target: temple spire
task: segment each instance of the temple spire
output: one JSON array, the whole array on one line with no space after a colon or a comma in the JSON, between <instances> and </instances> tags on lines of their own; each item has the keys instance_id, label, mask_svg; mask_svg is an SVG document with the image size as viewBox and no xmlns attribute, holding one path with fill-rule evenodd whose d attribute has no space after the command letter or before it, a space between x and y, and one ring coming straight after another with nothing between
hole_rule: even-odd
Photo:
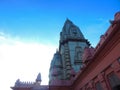
<instances>
[{"instance_id":1,"label":"temple spire","mask_svg":"<svg viewBox=\"0 0 120 90\"><path fill-rule=\"evenodd\" d=\"M67 18L62 29L62 32L60 34L60 43L63 43L67 41L67 40L71 40L76 41L77 40L78 42L78 40L82 41L85 40L84 36L79 28L80 27L78 27L71 21Z\"/></svg>"}]
</instances>

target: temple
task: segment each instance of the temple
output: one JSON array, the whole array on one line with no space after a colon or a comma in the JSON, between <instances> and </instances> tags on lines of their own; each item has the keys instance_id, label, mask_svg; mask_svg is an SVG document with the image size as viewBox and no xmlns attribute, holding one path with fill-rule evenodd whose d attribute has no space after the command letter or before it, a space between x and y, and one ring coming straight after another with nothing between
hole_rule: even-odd
<instances>
[{"instance_id":1,"label":"temple","mask_svg":"<svg viewBox=\"0 0 120 90\"><path fill-rule=\"evenodd\" d=\"M60 33L59 50L55 53L52 62L51 60L51 64L49 76L49 83L50 85L54 83L57 80L71 80L76 74L80 69L82 66L83 65L82 60L82 55L85 47L89 47L90 46L89 42L85 39L79 28L75 25L69 20L67 19L64 24L63 29L62 27L62 32L60 32Z\"/></svg>"},{"instance_id":2,"label":"temple","mask_svg":"<svg viewBox=\"0 0 120 90\"><path fill-rule=\"evenodd\" d=\"M117 12L114 17L114 20L111 20L110 23L111 24L108 29L105 33L104 35L101 35L100 40L96 47L94 49L89 42L84 36L78 26L76 26L73 22L68 19L67 18L60 33L59 48L55 53L52 60L51 61L49 72L49 85L41 85L41 74L39 73L37 77L35 82L21 82L19 78L11 89L16 90L120 90L120 12Z\"/></svg>"}]
</instances>

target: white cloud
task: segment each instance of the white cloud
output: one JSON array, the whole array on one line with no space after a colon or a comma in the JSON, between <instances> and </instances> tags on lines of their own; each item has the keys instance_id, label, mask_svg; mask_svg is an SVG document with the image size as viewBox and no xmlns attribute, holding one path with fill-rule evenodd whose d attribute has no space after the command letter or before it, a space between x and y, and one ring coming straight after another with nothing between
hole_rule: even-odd
<instances>
[{"instance_id":1,"label":"white cloud","mask_svg":"<svg viewBox=\"0 0 120 90\"><path fill-rule=\"evenodd\" d=\"M56 48L56 46L50 45L46 45L36 42L33 43L33 42L30 43L24 42L19 39L13 38L1 32L0 33L0 69L1 73L0 78L0 83L2 84L1 89L10 90L10 86L13 86L17 78L18 80L18 78L22 81L35 81L36 77L39 72L41 72L42 76L42 84L47 84L48 82L48 77L50 62L52 58Z\"/></svg>"}]
</instances>

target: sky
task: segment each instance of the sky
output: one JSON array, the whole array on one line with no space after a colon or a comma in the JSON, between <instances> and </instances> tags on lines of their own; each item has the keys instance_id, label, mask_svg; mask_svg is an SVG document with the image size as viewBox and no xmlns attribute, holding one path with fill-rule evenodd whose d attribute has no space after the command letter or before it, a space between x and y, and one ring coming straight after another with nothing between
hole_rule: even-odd
<instances>
[{"instance_id":1,"label":"sky","mask_svg":"<svg viewBox=\"0 0 120 90\"><path fill-rule=\"evenodd\" d=\"M39 72L41 72L42 80L42 85L48 83L48 76L50 64L51 61L55 52L59 45L59 34L61 31L65 21L67 18L71 20L74 24L78 26L83 34L84 34L85 38L89 40L92 46L95 47L99 41L100 36L105 33L105 32L108 28L110 25L109 20L113 20L114 18L114 14L119 11L120 11L120 0L0 0L0 71L1 73L0 77L1 89L7 90L11 90L10 87L15 85L14 84L15 82L18 78L22 81L29 81L34 82Z\"/></svg>"}]
</instances>

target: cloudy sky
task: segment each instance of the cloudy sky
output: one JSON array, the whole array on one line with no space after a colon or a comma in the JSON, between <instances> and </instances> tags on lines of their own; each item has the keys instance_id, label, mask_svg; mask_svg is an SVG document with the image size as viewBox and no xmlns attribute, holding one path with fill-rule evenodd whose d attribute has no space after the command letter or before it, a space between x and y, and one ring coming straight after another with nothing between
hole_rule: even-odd
<instances>
[{"instance_id":1,"label":"cloudy sky","mask_svg":"<svg viewBox=\"0 0 120 90\"><path fill-rule=\"evenodd\" d=\"M91 43L94 47L95 47L99 40L100 35L104 33L108 28L110 24L109 25L109 20L113 20L114 18L114 14L120 10L120 0L0 0L0 70L1 74L0 77L1 89L6 90L10 90L10 86L13 86L15 82L18 78L22 81L30 81L34 82L38 73L41 72L42 78L42 84L47 84L48 80L48 74L49 70L50 62L55 52L59 45L59 34L62 29L64 23L66 19L67 18L68 18L76 25L80 28L84 35Z\"/></svg>"}]
</instances>

